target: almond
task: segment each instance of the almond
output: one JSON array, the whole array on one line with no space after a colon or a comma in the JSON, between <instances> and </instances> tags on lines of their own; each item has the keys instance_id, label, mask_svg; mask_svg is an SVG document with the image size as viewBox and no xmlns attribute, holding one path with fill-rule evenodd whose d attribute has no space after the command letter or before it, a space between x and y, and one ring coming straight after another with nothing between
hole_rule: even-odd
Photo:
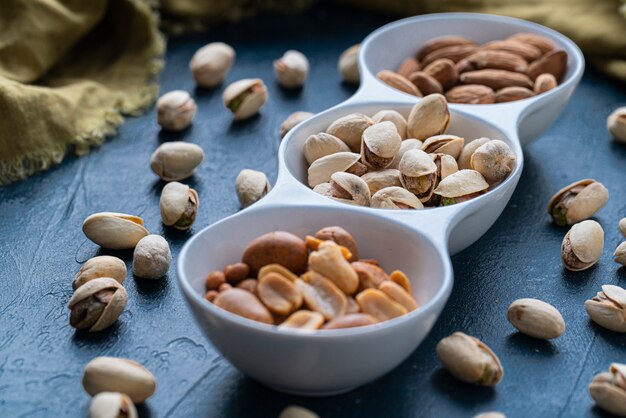
<instances>
[{"instance_id":1,"label":"almond","mask_svg":"<svg viewBox=\"0 0 626 418\"><path fill-rule=\"evenodd\" d=\"M415 96L421 97L423 95L417 89L414 84L405 77L399 74L392 71L387 70L383 70L377 74L377 78L379 79L388 85L405 93Z\"/></svg>"},{"instance_id":2,"label":"almond","mask_svg":"<svg viewBox=\"0 0 626 418\"><path fill-rule=\"evenodd\" d=\"M464 37L460 36L451 35L449 36L444 36L432 39L425 43L422 47L417 56L417 59L421 61L423 59L429 54L435 50L451 46L460 45L476 45L476 43Z\"/></svg>"},{"instance_id":3,"label":"almond","mask_svg":"<svg viewBox=\"0 0 626 418\"><path fill-rule=\"evenodd\" d=\"M568 57L566 52L562 50L552 51L546 54L542 57L529 65L528 71L528 75L533 81L540 75L544 73L548 73L553 75L557 81L557 82L561 80L566 70Z\"/></svg>"},{"instance_id":4,"label":"almond","mask_svg":"<svg viewBox=\"0 0 626 418\"><path fill-rule=\"evenodd\" d=\"M509 102L514 101L525 99L534 96L534 92L527 88L523 87L512 86L514 87L506 87L497 91L495 94L495 98L497 103Z\"/></svg>"},{"instance_id":5,"label":"almond","mask_svg":"<svg viewBox=\"0 0 626 418\"><path fill-rule=\"evenodd\" d=\"M557 83L556 79L553 75L548 73L544 73L539 75L535 80L534 89L535 94L540 94L548 91L556 87L558 83Z\"/></svg>"},{"instance_id":6,"label":"almond","mask_svg":"<svg viewBox=\"0 0 626 418\"><path fill-rule=\"evenodd\" d=\"M420 71L421 67L419 62L414 58L411 57L404 60L398 67L396 72L401 75L408 78L409 75L417 71Z\"/></svg>"},{"instance_id":7,"label":"almond","mask_svg":"<svg viewBox=\"0 0 626 418\"><path fill-rule=\"evenodd\" d=\"M432 62L442 58L446 58L451 60L455 63L477 51L478 47L474 45L454 45L446 47L435 50L426 56L424 58L421 62L422 66L426 66Z\"/></svg>"},{"instance_id":8,"label":"almond","mask_svg":"<svg viewBox=\"0 0 626 418\"><path fill-rule=\"evenodd\" d=\"M483 50L477 52L458 62L456 66L459 73L484 69L498 69L523 73L527 72L528 64L521 56L506 51L488 50Z\"/></svg>"},{"instance_id":9,"label":"almond","mask_svg":"<svg viewBox=\"0 0 626 418\"><path fill-rule=\"evenodd\" d=\"M506 39L512 40L531 45L537 48L544 54L553 50L556 49L556 45L552 41L546 37L533 33L517 33Z\"/></svg>"},{"instance_id":10,"label":"almond","mask_svg":"<svg viewBox=\"0 0 626 418\"><path fill-rule=\"evenodd\" d=\"M445 94L446 98L449 103L476 104L486 104L495 103L495 93L491 88L483 85L463 85L452 88Z\"/></svg>"},{"instance_id":11,"label":"almond","mask_svg":"<svg viewBox=\"0 0 626 418\"><path fill-rule=\"evenodd\" d=\"M409 77L409 79L417 88L420 91L425 95L437 93L442 94L443 92L443 88L441 84L435 78L424 72L419 71L412 73Z\"/></svg>"},{"instance_id":12,"label":"almond","mask_svg":"<svg viewBox=\"0 0 626 418\"><path fill-rule=\"evenodd\" d=\"M493 50L509 52L520 56L528 62L531 62L541 57L542 53L539 49L531 45L526 44L513 40L496 40L485 44L480 48L483 50Z\"/></svg>"},{"instance_id":13,"label":"almond","mask_svg":"<svg viewBox=\"0 0 626 418\"><path fill-rule=\"evenodd\" d=\"M448 59L440 59L431 63L425 67L423 71L438 81L442 86L445 89L449 88L457 84L458 74L454 62Z\"/></svg>"},{"instance_id":14,"label":"almond","mask_svg":"<svg viewBox=\"0 0 626 418\"><path fill-rule=\"evenodd\" d=\"M473 71L462 73L460 76L461 83L466 84L481 84L490 87L495 90L498 90L507 87L517 86L532 89L533 84L529 77L524 74L502 70L485 69L483 70Z\"/></svg>"}]
</instances>

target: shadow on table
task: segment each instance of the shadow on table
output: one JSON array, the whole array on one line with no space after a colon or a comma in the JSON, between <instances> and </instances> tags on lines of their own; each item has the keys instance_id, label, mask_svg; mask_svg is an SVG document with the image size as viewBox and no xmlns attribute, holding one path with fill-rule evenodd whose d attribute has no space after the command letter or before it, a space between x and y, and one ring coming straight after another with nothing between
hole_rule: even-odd
<instances>
[{"instance_id":1,"label":"shadow on table","mask_svg":"<svg viewBox=\"0 0 626 418\"><path fill-rule=\"evenodd\" d=\"M506 342L508 348L511 348L520 354L525 355L531 352L536 356L551 357L559 353L558 349L552 341L538 339L527 336L519 332L515 332L508 336Z\"/></svg>"},{"instance_id":2,"label":"shadow on table","mask_svg":"<svg viewBox=\"0 0 626 418\"><path fill-rule=\"evenodd\" d=\"M433 373L431 378L435 391L440 393L450 400L470 409L474 406L493 400L496 394L494 388L474 385L461 382L453 377L443 368L439 368Z\"/></svg>"}]
</instances>

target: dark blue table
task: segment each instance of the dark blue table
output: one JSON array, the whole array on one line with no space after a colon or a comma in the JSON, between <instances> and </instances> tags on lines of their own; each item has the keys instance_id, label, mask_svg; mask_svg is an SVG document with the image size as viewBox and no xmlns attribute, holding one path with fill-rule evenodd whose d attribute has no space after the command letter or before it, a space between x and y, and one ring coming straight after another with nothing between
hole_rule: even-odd
<instances>
[{"instance_id":1,"label":"dark blue table","mask_svg":"<svg viewBox=\"0 0 626 418\"><path fill-rule=\"evenodd\" d=\"M471 248L454 257L455 285L449 303L429 337L404 364L379 380L342 396L314 399L287 396L268 389L242 375L217 354L193 322L177 285L174 263L166 280L154 282L129 278L124 282L129 294L129 303L119 322L109 330L93 335L75 333L68 323L72 279L81 262L99 253L98 247L85 240L80 227L85 216L104 210L141 214L151 232L163 234L169 241L175 258L187 238L196 231L239 210L233 182L242 167L265 171L273 182L277 173L278 125L295 110L321 111L348 98L355 89L341 84L335 65L340 52L392 18L369 15L354 11L319 8L299 17L262 17L236 25L217 27L205 34L170 41L166 68L161 77L162 91L185 89L192 92L200 107L192 128L180 134L160 133L153 112L127 121L103 147L80 159L71 157L48 172L0 190L0 417L85 416L90 400L79 385L84 364L97 355L124 356L143 362L158 378L158 391L140 410L142 417L274 417L288 404L308 406L324 417L468 417L487 410L499 410L511 417L603 416L587 395L587 386L595 373L605 370L612 361L626 361L626 337L602 329L589 321L582 304L606 283L626 285L626 274L610 257L620 240L616 221L626 215L626 147L611 142L605 128L605 118L615 106L626 104L624 88L589 69L561 119L526 151L526 164L518 187L508 207L493 228ZM605 251L599 264L586 272L568 273L561 267L560 246L565 230L551 225L544 209L550 196L563 185L589 176L606 184L612 197L596 219L606 228ZM163 185L149 169L149 156L162 141L182 139L202 145L207 157L195 176L188 181L201 195L201 210L191 232L166 231L160 223L158 200ZM221 91L195 89L186 65L196 48L215 39L227 42L237 48L237 62L227 81L248 77L263 77L272 97L260 116L243 123L231 124L231 116L221 105ZM433 350L440 339L458 330L480 337L499 355L505 370L504 381L493 390L455 382L441 367ZM537 297L556 305L568 323L564 336L552 342L537 341L516 333L506 320L506 309L512 300L522 297ZM271 62L288 49L299 49L311 60L310 81L301 93L284 92L275 84ZM131 252L112 252L126 260L130 267Z\"/></svg>"}]
</instances>

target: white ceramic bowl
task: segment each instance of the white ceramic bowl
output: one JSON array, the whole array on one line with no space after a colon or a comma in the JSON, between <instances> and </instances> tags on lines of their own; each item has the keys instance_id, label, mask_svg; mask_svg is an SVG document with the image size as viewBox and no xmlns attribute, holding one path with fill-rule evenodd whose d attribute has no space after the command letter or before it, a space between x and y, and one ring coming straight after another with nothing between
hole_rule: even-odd
<instances>
[{"instance_id":1,"label":"white ceramic bowl","mask_svg":"<svg viewBox=\"0 0 626 418\"><path fill-rule=\"evenodd\" d=\"M359 58L362 77L361 88L349 100L298 125L283 139L279 152L279 171L276 184L269 194L251 207L198 232L184 246L178 259L178 276L182 290L198 323L218 350L236 367L249 376L277 390L297 394L318 396L340 393L369 382L391 370L413 352L431 329L448 298L453 280L449 256L472 244L494 223L508 202L519 180L523 165L520 130L529 141L557 117L580 79L584 66L582 54L574 44L562 35L541 26L515 19L475 14L442 14L416 17L390 24L373 33L364 43ZM406 115L417 99L380 83L373 74L384 68L392 68L430 38L448 33L450 28L455 28L454 33L467 36L479 41L498 39L519 31L538 32L551 38L568 52L570 61L567 75L563 83L555 89L538 97L511 103L494 105L452 105L452 118L449 132L463 136L467 141L484 136L507 142L517 157L517 166L504 182L486 194L466 202L450 206L416 211L402 210L384 210L346 205L319 195L306 186L306 165L302 152L303 143L308 135L324 130L333 120L350 113L359 112L370 115L381 109L395 109ZM329 225L340 225L354 235L363 257L378 258L386 270L401 269L410 277L420 309L399 318L372 326L307 334L251 321L220 309L203 299L205 277L211 270L220 270L227 264L239 261L246 246L256 237L269 231L284 230L303 236ZM408 47L406 39L414 39Z\"/></svg>"}]
</instances>

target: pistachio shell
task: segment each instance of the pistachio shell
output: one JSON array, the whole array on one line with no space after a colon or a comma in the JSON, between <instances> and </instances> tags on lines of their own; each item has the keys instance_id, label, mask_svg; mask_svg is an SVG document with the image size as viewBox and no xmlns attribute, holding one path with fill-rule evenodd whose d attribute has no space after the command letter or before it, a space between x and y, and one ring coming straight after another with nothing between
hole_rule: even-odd
<instances>
[{"instance_id":1,"label":"pistachio shell","mask_svg":"<svg viewBox=\"0 0 626 418\"><path fill-rule=\"evenodd\" d=\"M314 187L313 186L313 191L323 196L328 197L332 197L332 190L330 182L325 182L319 184Z\"/></svg>"},{"instance_id":2,"label":"pistachio shell","mask_svg":"<svg viewBox=\"0 0 626 418\"><path fill-rule=\"evenodd\" d=\"M564 238L561 250L564 264L567 269L575 271L585 270L590 267L598 261L602 254L604 242L604 232L600 224L595 221L590 220L586 220L572 226Z\"/></svg>"},{"instance_id":3,"label":"pistachio shell","mask_svg":"<svg viewBox=\"0 0 626 418\"><path fill-rule=\"evenodd\" d=\"M392 168L397 169L401 160L402 156L408 151L414 149L421 150L422 145L423 145L422 141L415 139L411 138L402 141L400 148L394 159L388 168Z\"/></svg>"},{"instance_id":4,"label":"pistachio shell","mask_svg":"<svg viewBox=\"0 0 626 418\"><path fill-rule=\"evenodd\" d=\"M266 175L262 172L249 169L245 169L240 171L236 179L236 192L241 205L243 208L247 207L256 202L266 195L270 191L271 187Z\"/></svg>"},{"instance_id":5,"label":"pistachio shell","mask_svg":"<svg viewBox=\"0 0 626 418\"><path fill-rule=\"evenodd\" d=\"M185 129L190 125L196 113L197 107L196 103L186 91L179 90L175 90L165 94L158 99L156 103L157 113L157 123L163 128L167 130L178 131Z\"/></svg>"},{"instance_id":6,"label":"pistachio shell","mask_svg":"<svg viewBox=\"0 0 626 418\"><path fill-rule=\"evenodd\" d=\"M265 103L268 97L267 88L261 79L242 79L231 84L223 91L223 104L234 113L234 120L241 120L246 119L256 114Z\"/></svg>"},{"instance_id":7,"label":"pistachio shell","mask_svg":"<svg viewBox=\"0 0 626 418\"><path fill-rule=\"evenodd\" d=\"M430 154L437 167L437 171L438 179L441 180L458 171L459 169L456 161L451 155L439 153Z\"/></svg>"},{"instance_id":8,"label":"pistachio shell","mask_svg":"<svg viewBox=\"0 0 626 418\"><path fill-rule=\"evenodd\" d=\"M458 169L471 169L471 157L475 150L479 148L482 145L492 140L486 137L482 137L473 140L465 144L458 158Z\"/></svg>"},{"instance_id":9,"label":"pistachio shell","mask_svg":"<svg viewBox=\"0 0 626 418\"><path fill-rule=\"evenodd\" d=\"M116 257L103 255L94 257L88 260L83 264L73 280L72 286L74 290L91 280L102 277L110 277L122 284L126 278L127 270L124 261Z\"/></svg>"},{"instance_id":10,"label":"pistachio shell","mask_svg":"<svg viewBox=\"0 0 626 418\"><path fill-rule=\"evenodd\" d=\"M302 111L297 111L288 116L279 127L279 135L281 139L285 137L288 132L300 123L312 117L314 114L310 112Z\"/></svg>"},{"instance_id":11,"label":"pistachio shell","mask_svg":"<svg viewBox=\"0 0 626 418\"><path fill-rule=\"evenodd\" d=\"M443 197L450 198L455 198L481 192L488 189L489 186L481 174L473 170L461 170L450 175L440 182L434 192L435 193Z\"/></svg>"},{"instance_id":12,"label":"pistachio shell","mask_svg":"<svg viewBox=\"0 0 626 418\"><path fill-rule=\"evenodd\" d=\"M166 275L169 269L172 259L168 242L161 235L151 234L141 239L135 248L133 256L133 272L136 277L147 279L159 279Z\"/></svg>"},{"instance_id":13,"label":"pistachio shell","mask_svg":"<svg viewBox=\"0 0 626 418\"><path fill-rule=\"evenodd\" d=\"M303 148L304 155L307 162L310 165L319 158L339 152L350 152L350 148L345 143L335 136L325 133L317 133L319 134L310 135L305 141Z\"/></svg>"},{"instance_id":14,"label":"pistachio shell","mask_svg":"<svg viewBox=\"0 0 626 418\"><path fill-rule=\"evenodd\" d=\"M294 50L287 50L280 59L273 62L274 69L277 80L280 85L286 88L294 88L301 87L305 83L309 70L309 62L305 55L298 51Z\"/></svg>"},{"instance_id":15,"label":"pistachio shell","mask_svg":"<svg viewBox=\"0 0 626 418\"><path fill-rule=\"evenodd\" d=\"M204 151L197 145L180 141L165 142L157 148L152 155L150 163L153 171L164 181L179 181L192 175L197 167L204 159Z\"/></svg>"},{"instance_id":16,"label":"pistachio shell","mask_svg":"<svg viewBox=\"0 0 626 418\"><path fill-rule=\"evenodd\" d=\"M189 64L193 76L197 84L203 87L211 88L216 86L221 83L224 77L231 67L234 61L236 55L234 49L228 45L222 42L214 42L206 45L196 51L193 56Z\"/></svg>"},{"instance_id":17,"label":"pistachio shell","mask_svg":"<svg viewBox=\"0 0 626 418\"><path fill-rule=\"evenodd\" d=\"M137 418L138 416L136 409L131 399L126 394L115 392L101 392L92 398L89 410L89 418Z\"/></svg>"},{"instance_id":18,"label":"pistachio shell","mask_svg":"<svg viewBox=\"0 0 626 418\"><path fill-rule=\"evenodd\" d=\"M339 172L343 172L347 170L360 160L360 155L355 153L347 152L340 152L322 157L314 161L308 169L308 182L311 187L315 187L319 184L330 181L332 174Z\"/></svg>"},{"instance_id":19,"label":"pistachio shell","mask_svg":"<svg viewBox=\"0 0 626 418\"><path fill-rule=\"evenodd\" d=\"M399 150L402 141L393 122L385 121L373 125L367 128L362 134L361 151L361 159L366 166L375 169L383 169L390 165Z\"/></svg>"},{"instance_id":20,"label":"pistachio shell","mask_svg":"<svg viewBox=\"0 0 626 418\"><path fill-rule=\"evenodd\" d=\"M614 261L624 266L626 266L626 241L619 244L614 253Z\"/></svg>"},{"instance_id":21,"label":"pistachio shell","mask_svg":"<svg viewBox=\"0 0 626 418\"><path fill-rule=\"evenodd\" d=\"M71 325L78 329L87 329L91 332L96 332L105 329L114 323L119 317L125 308L127 301L127 293L124 288L119 282L112 278L106 277L102 277L91 280L78 288L74 293L68 304L69 308L72 312L70 319ZM100 292L108 292L113 294L107 295L107 300L103 300L99 298ZM102 308L100 312L95 312L98 307Z\"/></svg>"},{"instance_id":22,"label":"pistachio shell","mask_svg":"<svg viewBox=\"0 0 626 418\"><path fill-rule=\"evenodd\" d=\"M403 115L398 112L394 110L381 110L371 117L374 123L378 123L386 121L392 122L395 126L402 140L407 138L406 134L407 122Z\"/></svg>"},{"instance_id":23,"label":"pistachio shell","mask_svg":"<svg viewBox=\"0 0 626 418\"><path fill-rule=\"evenodd\" d=\"M422 209L423 205L419 199L412 193L401 187L386 187L376 192L371 199L371 207L375 208L390 209Z\"/></svg>"},{"instance_id":24,"label":"pistachio shell","mask_svg":"<svg viewBox=\"0 0 626 418\"><path fill-rule=\"evenodd\" d=\"M413 177L417 177L427 175L435 172L437 169L436 165L428 154L421 150L409 150L403 155L399 164L399 170L402 176Z\"/></svg>"},{"instance_id":25,"label":"pistachio shell","mask_svg":"<svg viewBox=\"0 0 626 418\"><path fill-rule=\"evenodd\" d=\"M551 339L559 337L565 330L565 323L559 311L551 305L538 299L526 298L522 298L514 301L509 307L507 313L507 318L512 325L521 332L529 336L540 339Z\"/></svg>"},{"instance_id":26,"label":"pistachio shell","mask_svg":"<svg viewBox=\"0 0 626 418\"><path fill-rule=\"evenodd\" d=\"M400 175L400 171L396 169L384 169L386 170L368 172L361 177L367 184L372 195L384 188L398 186L396 187L401 187Z\"/></svg>"},{"instance_id":27,"label":"pistachio shell","mask_svg":"<svg viewBox=\"0 0 626 418\"><path fill-rule=\"evenodd\" d=\"M361 140L363 132L374 123L370 118L362 114L355 113L347 115L336 120L327 128L326 133L335 136L347 144L353 152L360 152Z\"/></svg>"},{"instance_id":28,"label":"pistachio shell","mask_svg":"<svg viewBox=\"0 0 626 418\"><path fill-rule=\"evenodd\" d=\"M458 158L464 145L464 138L453 135L437 135L429 137L425 140L422 146L422 150L427 153L442 153L450 155L456 159Z\"/></svg>"},{"instance_id":29,"label":"pistachio shell","mask_svg":"<svg viewBox=\"0 0 626 418\"><path fill-rule=\"evenodd\" d=\"M619 222L618 226L621 233L625 238L626 236L626 218L622 218Z\"/></svg>"},{"instance_id":30,"label":"pistachio shell","mask_svg":"<svg viewBox=\"0 0 626 418\"><path fill-rule=\"evenodd\" d=\"M340 57L338 61L338 70L342 77L345 82L350 83L358 84L360 81L360 77L358 65L358 55L360 44L356 44L343 52Z\"/></svg>"},{"instance_id":31,"label":"pistachio shell","mask_svg":"<svg viewBox=\"0 0 626 418\"><path fill-rule=\"evenodd\" d=\"M167 226L173 226L174 228L184 230L189 229L195 220L199 205L199 200L197 192L188 186L178 182L170 182L164 186L160 199L160 211L163 224Z\"/></svg>"},{"instance_id":32,"label":"pistachio shell","mask_svg":"<svg viewBox=\"0 0 626 418\"><path fill-rule=\"evenodd\" d=\"M613 111L607 119L607 128L613 137L619 142L626 143L626 107L621 107Z\"/></svg>"},{"instance_id":33,"label":"pistachio shell","mask_svg":"<svg viewBox=\"0 0 626 418\"><path fill-rule=\"evenodd\" d=\"M617 416L626 416L626 365L614 363L610 365L609 372L598 373L594 378L589 387L589 393L599 407Z\"/></svg>"},{"instance_id":34,"label":"pistachio shell","mask_svg":"<svg viewBox=\"0 0 626 418\"><path fill-rule=\"evenodd\" d=\"M494 184L505 180L515 167L516 161L516 157L507 144L500 140L491 140L477 148L472 155L470 161L472 168L482 174L486 181L490 184Z\"/></svg>"},{"instance_id":35,"label":"pistachio shell","mask_svg":"<svg viewBox=\"0 0 626 418\"><path fill-rule=\"evenodd\" d=\"M337 172L331 175L331 189L332 197L336 200L346 203L354 204L362 206L369 206L371 197L368 185L364 180L357 176L349 173L341 172Z\"/></svg>"},{"instance_id":36,"label":"pistachio shell","mask_svg":"<svg viewBox=\"0 0 626 418\"><path fill-rule=\"evenodd\" d=\"M615 332L626 333L626 290L620 287L612 285L602 285L602 291L597 293L593 298L585 302L585 308L590 318L599 325Z\"/></svg>"},{"instance_id":37,"label":"pistachio shell","mask_svg":"<svg viewBox=\"0 0 626 418\"><path fill-rule=\"evenodd\" d=\"M572 225L583 220L587 219L605 205L609 197L609 192L602 184L592 179L583 179L567 186L558 191L551 199L548 205L548 211L557 225Z\"/></svg>"},{"instance_id":38,"label":"pistachio shell","mask_svg":"<svg viewBox=\"0 0 626 418\"><path fill-rule=\"evenodd\" d=\"M156 381L153 375L145 367L138 363L129 359L110 357L97 357L91 361L85 366L82 381L83 387L88 394L94 396L102 392L118 392L126 394L136 403L141 403L151 396L156 391Z\"/></svg>"},{"instance_id":39,"label":"pistachio shell","mask_svg":"<svg viewBox=\"0 0 626 418\"><path fill-rule=\"evenodd\" d=\"M139 217L134 216L121 213L107 212L99 212L91 215L84 220L82 229L85 235L93 242L105 248L114 250L129 249L134 248L138 241L142 238L148 235L148 231L143 225L143 220Z\"/></svg>"},{"instance_id":40,"label":"pistachio shell","mask_svg":"<svg viewBox=\"0 0 626 418\"><path fill-rule=\"evenodd\" d=\"M439 135L445 133L450 122L450 115L445 97L440 94L431 94L420 100L412 109L407 121L407 137L423 140L432 136Z\"/></svg>"},{"instance_id":41,"label":"pistachio shell","mask_svg":"<svg viewBox=\"0 0 626 418\"><path fill-rule=\"evenodd\" d=\"M293 405L285 408L280 414L277 418L321 418L317 414L310 410L299 406L293 406Z\"/></svg>"}]
</instances>

